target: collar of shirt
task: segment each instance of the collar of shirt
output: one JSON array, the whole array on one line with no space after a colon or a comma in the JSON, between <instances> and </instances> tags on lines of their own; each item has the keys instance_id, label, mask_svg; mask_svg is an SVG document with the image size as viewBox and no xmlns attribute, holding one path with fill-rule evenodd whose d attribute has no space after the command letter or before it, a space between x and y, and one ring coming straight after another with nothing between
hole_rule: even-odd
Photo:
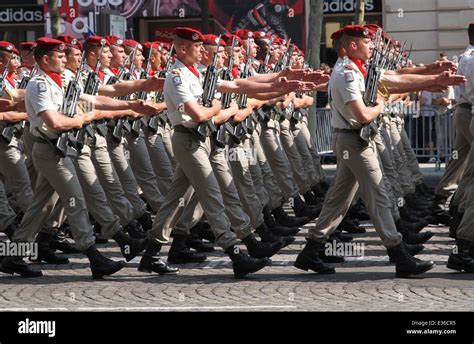
<instances>
[{"instance_id":1,"label":"collar of shirt","mask_svg":"<svg viewBox=\"0 0 474 344\"><path fill-rule=\"evenodd\" d=\"M192 75L197 78L200 83L201 77L201 75L197 69L196 70L197 74L192 71L191 70L188 66L184 65L181 61L177 59L173 69L177 68L179 69L183 69L183 71L187 71L188 72L187 74L191 76ZM195 69L195 68L193 65L194 69Z\"/></svg>"},{"instance_id":2,"label":"collar of shirt","mask_svg":"<svg viewBox=\"0 0 474 344\"><path fill-rule=\"evenodd\" d=\"M103 70L101 69L103 68L99 68L99 70L97 74L98 74L98 76L102 83L104 82L105 75ZM91 71L95 71L95 66L86 65L90 68Z\"/></svg>"},{"instance_id":3,"label":"collar of shirt","mask_svg":"<svg viewBox=\"0 0 474 344\"><path fill-rule=\"evenodd\" d=\"M6 78L6 79L10 84L13 88L16 88L16 83L12 72L8 72Z\"/></svg>"},{"instance_id":4,"label":"collar of shirt","mask_svg":"<svg viewBox=\"0 0 474 344\"><path fill-rule=\"evenodd\" d=\"M61 74L47 72L39 68L38 71L37 75L44 75L49 84L58 89L62 92L63 90L62 85L62 81ZM60 82L61 83L57 83L51 76L55 77L53 78L58 78L59 76ZM54 76L54 74L58 75L56 76Z\"/></svg>"},{"instance_id":5,"label":"collar of shirt","mask_svg":"<svg viewBox=\"0 0 474 344\"><path fill-rule=\"evenodd\" d=\"M50 71L44 71L45 75L46 74L61 90L63 86L62 83L62 79L61 74Z\"/></svg>"},{"instance_id":6,"label":"collar of shirt","mask_svg":"<svg viewBox=\"0 0 474 344\"><path fill-rule=\"evenodd\" d=\"M362 60L355 58L350 58L348 59L354 63L354 64L364 77L364 78L366 77L366 73L365 62Z\"/></svg>"},{"instance_id":7,"label":"collar of shirt","mask_svg":"<svg viewBox=\"0 0 474 344\"><path fill-rule=\"evenodd\" d=\"M234 78L235 79L241 78L240 77L240 71L238 67L234 65L232 69L232 74Z\"/></svg>"},{"instance_id":8,"label":"collar of shirt","mask_svg":"<svg viewBox=\"0 0 474 344\"><path fill-rule=\"evenodd\" d=\"M70 69L66 68L63 73L63 84L64 84L66 88L67 86L72 79L77 75L77 71L74 71Z\"/></svg>"}]
</instances>

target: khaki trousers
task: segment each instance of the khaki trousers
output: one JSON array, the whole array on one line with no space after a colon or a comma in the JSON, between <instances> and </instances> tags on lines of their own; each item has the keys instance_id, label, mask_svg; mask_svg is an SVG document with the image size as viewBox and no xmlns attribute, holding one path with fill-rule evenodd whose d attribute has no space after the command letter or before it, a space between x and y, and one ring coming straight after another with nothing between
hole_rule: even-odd
<instances>
[{"instance_id":1,"label":"khaki trousers","mask_svg":"<svg viewBox=\"0 0 474 344\"><path fill-rule=\"evenodd\" d=\"M366 206L375 228L381 239L384 246L388 248L400 244L402 240L401 234L397 232L391 210L391 204L387 194L387 190L384 183L376 148L373 141L367 146L361 140L358 133L336 133L333 140L333 147L338 162L336 176L328 191L322 210L316 225L309 229L308 238L321 242L325 242L340 223L346 214L357 191L360 186L360 195Z\"/></svg>"},{"instance_id":2,"label":"khaki trousers","mask_svg":"<svg viewBox=\"0 0 474 344\"><path fill-rule=\"evenodd\" d=\"M84 195L81 188L72 159L70 155L65 158L60 158L49 144L35 143L33 150L33 160L38 173L38 179L33 200L30 206L24 216L19 228L14 232L13 242L33 242L37 234L41 229L48 218L57 200L58 196L62 201L66 215L69 219L70 227L77 249L83 251L95 243L91 224L90 224Z\"/></svg>"},{"instance_id":3,"label":"khaki trousers","mask_svg":"<svg viewBox=\"0 0 474 344\"><path fill-rule=\"evenodd\" d=\"M156 216L153 226L148 235L149 240L163 244L168 242L173 224L173 220L177 222L184 208L185 193L190 192L192 186L204 211L206 217L216 237L216 243L225 250L238 242L236 235L230 229L230 222L225 213L223 200L220 188L210 162L211 148L209 137L205 142L199 141L196 135L190 131L175 131L172 138L173 151L178 164L175 173L172 186Z\"/></svg>"}]
</instances>

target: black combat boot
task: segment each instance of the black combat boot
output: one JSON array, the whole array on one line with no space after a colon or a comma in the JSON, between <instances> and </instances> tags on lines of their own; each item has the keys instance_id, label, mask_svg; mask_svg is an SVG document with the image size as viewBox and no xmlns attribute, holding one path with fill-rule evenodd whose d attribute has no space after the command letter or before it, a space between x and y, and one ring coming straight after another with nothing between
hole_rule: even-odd
<instances>
[{"instance_id":1,"label":"black combat boot","mask_svg":"<svg viewBox=\"0 0 474 344\"><path fill-rule=\"evenodd\" d=\"M301 217L307 217L311 220L313 220L317 217L318 217L321 211L322 207L322 205L320 205L315 208L309 206L303 201L299 195L293 199L293 207L292 207L296 216Z\"/></svg>"},{"instance_id":2,"label":"black combat boot","mask_svg":"<svg viewBox=\"0 0 474 344\"><path fill-rule=\"evenodd\" d=\"M282 206L279 206L271 211L271 212L275 219L277 223L286 227L300 227L308 223L311 220L307 217L293 217L288 215L285 211Z\"/></svg>"},{"instance_id":3,"label":"black combat boot","mask_svg":"<svg viewBox=\"0 0 474 344\"><path fill-rule=\"evenodd\" d=\"M403 244L409 253L410 255L414 256L422 252L424 248L424 247L422 244L412 245L404 243ZM392 253L388 252L389 257L389 261L393 263L395 262L394 257L390 254Z\"/></svg>"},{"instance_id":4,"label":"black combat boot","mask_svg":"<svg viewBox=\"0 0 474 344\"><path fill-rule=\"evenodd\" d=\"M259 242L252 233L250 234L242 240L246 247L249 255L255 258L270 258L275 254L282 248L283 244L280 240L273 242Z\"/></svg>"},{"instance_id":5,"label":"black combat boot","mask_svg":"<svg viewBox=\"0 0 474 344\"><path fill-rule=\"evenodd\" d=\"M428 224L426 221L422 220L415 222L409 222L400 217L400 219L399 220L402 226L415 233L419 233L422 229L426 227Z\"/></svg>"},{"instance_id":6,"label":"black combat boot","mask_svg":"<svg viewBox=\"0 0 474 344\"><path fill-rule=\"evenodd\" d=\"M474 260L470 253L471 248L473 244L472 242L460 239L456 239L456 246L453 250L453 252L450 256L447 263L447 268L458 271L463 271L473 273L474 271Z\"/></svg>"},{"instance_id":7,"label":"black combat boot","mask_svg":"<svg viewBox=\"0 0 474 344\"><path fill-rule=\"evenodd\" d=\"M38 249L38 254L36 259L30 258L31 261L40 263L44 261L48 264L58 264L56 265L68 264L69 262L68 258L60 255L56 255L51 248L50 243L52 239L53 235L51 234L40 232L37 236L36 241Z\"/></svg>"},{"instance_id":8,"label":"black combat boot","mask_svg":"<svg viewBox=\"0 0 474 344\"><path fill-rule=\"evenodd\" d=\"M405 205L403 207L399 207L399 211L401 218L402 218L406 221L411 222L418 222L422 220L426 221L426 222L430 223L431 222L426 219L426 215L425 215L414 210L410 209Z\"/></svg>"},{"instance_id":9,"label":"black combat boot","mask_svg":"<svg viewBox=\"0 0 474 344\"><path fill-rule=\"evenodd\" d=\"M429 231L420 233L415 233L411 231L402 224L400 220L399 220L395 222L396 226L398 232L402 234L403 240L405 243L413 245L420 244L422 244L429 240L429 239L435 234Z\"/></svg>"},{"instance_id":10,"label":"black combat boot","mask_svg":"<svg viewBox=\"0 0 474 344\"><path fill-rule=\"evenodd\" d=\"M198 252L215 252L213 243L210 243L204 242L202 238L195 234L191 233L189 237L187 238L186 245L191 248L197 251Z\"/></svg>"},{"instance_id":11,"label":"black combat boot","mask_svg":"<svg viewBox=\"0 0 474 344\"><path fill-rule=\"evenodd\" d=\"M127 262L130 261L142 252L146 248L147 244L147 239L134 239L132 238L121 230L120 230L112 237L117 243L121 251Z\"/></svg>"},{"instance_id":12,"label":"black combat boot","mask_svg":"<svg viewBox=\"0 0 474 344\"><path fill-rule=\"evenodd\" d=\"M431 203L427 201L424 201L418 198L412 193L408 194L404 197L407 204L410 208L420 211L424 211L428 210L431 206Z\"/></svg>"},{"instance_id":13,"label":"black combat boot","mask_svg":"<svg viewBox=\"0 0 474 344\"><path fill-rule=\"evenodd\" d=\"M357 205L352 206L349 210L348 215L351 219L356 219L361 221L365 221L370 220L370 216L362 202L359 202L355 204Z\"/></svg>"},{"instance_id":14,"label":"black combat boot","mask_svg":"<svg viewBox=\"0 0 474 344\"><path fill-rule=\"evenodd\" d=\"M81 253L83 252L79 250L74 247L68 240L61 231L59 231L55 234L54 234L50 242L50 246L53 251L59 250L66 254L76 254Z\"/></svg>"},{"instance_id":15,"label":"black combat boot","mask_svg":"<svg viewBox=\"0 0 474 344\"><path fill-rule=\"evenodd\" d=\"M438 212L442 212L449 209L446 208L446 202L448 199L448 197L441 195L435 195L433 202L431 206L431 210L435 213Z\"/></svg>"},{"instance_id":16,"label":"black combat boot","mask_svg":"<svg viewBox=\"0 0 474 344\"><path fill-rule=\"evenodd\" d=\"M143 230L142 226L138 222L137 220L132 220L123 228L124 232L128 233L132 238L137 239L142 239L146 238L146 234Z\"/></svg>"},{"instance_id":17,"label":"black combat boot","mask_svg":"<svg viewBox=\"0 0 474 344\"><path fill-rule=\"evenodd\" d=\"M0 271L4 273L13 275L15 273L20 275L21 277L30 278L40 277L43 276L41 270L36 270L31 268L30 265L25 262L22 257L15 256L7 256L2 259L0 267Z\"/></svg>"},{"instance_id":18,"label":"black combat boot","mask_svg":"<svg viewBox=\"0 0 474 344\"><path fill-rule=\"evenodd\" d=\"M314 206L322 204L322 203L324 200L325 199L321 199L315 196L311 190L310 190L304 194L303 195L304 200L307 205L311 205Z\"/></svg>"},{"instance_id":19,"label":"black combat boot","mask_svg":"<svg viewBox=\"0 0 474 344\"><path fill-rule=\"evenodd\" d=\"M152 227L153 223L150 213L146 212L141 216L137 220L145 231L149 231Z\"/></svg>"},{"instance_id":20,"label":"black combat boot","mask_svg":"<svg viewBox=\"0 0 474 344\"><path fill-rule=\"evenodd\" d=\"M206 240L212 243L215 243L215 236L210 227L208 223L203 221L199 221L193 228L191 228L190 232L192 235L196 235L201 238Z\"/></svg>"},{"instance_id":21,"label":"black combat boot","mask_svg":"<svg viewBox=\"0 0 474 344\"><path fill-rule=\"evenodd\" d=\"M330 235L330 239L334 239L338 240L342 242L351 242L353 239L354 238L350 235L342 233L343 232L337 229Z\"/></svg>"},{"instance_id":22,"label":"black combat boot","mask_svg":"<svg viewBox=\"0 0 474 344\"><path fill-rule=\"evenodd\" d=\"M102 234L101 230L101 226L99 222L95 221L94 226L93 224L93 229L95 240L96 245L108 243L108 239Z\"/></svg>"},{"instance_id":23,"label":"black combat boot","mask_svg":"<svg viewBox=\"0 0 474 344\"><path fill-rule=\"evenodd\" d=\"M440 223L446 225L450 225L451 217L449 213L449 211L446 206L447 197L442 195L435 195L435 197L433 201L431 209L432 211L432 215L435 221L434 220L433 224L438 224Z\"/></svg>"},{"instance_id":24,"label":"black combat boot","mask_svg":"<svg viewBox=\"0 0 474 344\"><path fill-rule=\"evenodd\" d=\"M298 233L299 229L296 227L288 227L280 224L276 222L270 210L266 205L263 209L264 221L264 223L270 232L271 232L278 236L285 237L292 236ZM283 212L284 214L281 216L285 217L285 214L288 218L290 217Z\"/></svg>"},{"instance_id":25,"label":"black combat boot","mask_svg":"<svg viewBox=\"0 0 474 344\"><path fill-rule=\"evenodd\" d=\"M320 197L324 198L326 195L327 190L321 182L312 187L311 190L314 194L316 197Z\"/></svg>"},{"instance_id":26,"label":"black combat boot","mask_svg":"<svg viewBox=\"0 0 474 344\"><path fill-rule=\"evenodd\" d=\"M354 220L347 216L346 215L336 229L343 231L344 231L350 234L361 234L366 233L366 232L365 228L361 227L358 222L357 220Z\"/></svg>"},{"instance_id":27,"label":"black combat boot","mask_svg":"<svg viewBox=\"0 0 474 344\"><path fill-rule=\"evenodd\" d=\"M125 262L121 261L114 261L103 256L97 249L95 245L92 245L84 251L89 260L93 279L101 279L102 277L111 275L121 270L125 266Z\"/></svg>"},{"instance_id":28,"label":"black combat boot","mask_svg":"<svg viewBox=\"0 0 474 344\"><path fill-rule=\"evenodd\" d=\"M297 268L306 271L311 270L320 274L333 274L336 272L334 268L327 265L321 260L320 255L321 250L324 246L324 244L315 241L311 239L306 239L307 243L303 249L298 255L294 265Z\"/></svg>"},{"instance_id":29,"label":"black combat boot","mask_svg":"<svg viewBox=\"0 0 474 344\"><path fill-rule=\"evenodd\" d=\"M233 265L234 276L237 278L244 278L247 274L256 272L260 270L269 264L270 260L267 258L254 258L250 256L245 252L241 250L238 246L232 245L224 251L229 256L232 261Z\"/></svg>"},{"instance_id":30,"label":"black combat boot","mask_svg":"<svg viewBox=\"0 0 474 344\"><path fill-rule=\"evenodd\" d=\"M332 251L333 243L333 242L337 243L335 244L342 243L337 237L333 236L334 237L327 239L326 244L321 247L320 250L319 256L323 262L328 263L343 263L345 260L344 256L340 256L335 253L335 252L327 252L326 247L327 244L330 247Z\"/></svg>"},{"instance_id":31,"label":"black combat boot","mask_svg":"<svg viewBox=\"0 0 474 344\"><path fill-rule=\"evenodd\" d=\"M191 251L186 242L188 238L186 235L178 234L174 233L173 241L168 254L168 262L172 264L200 263L204 262L208 258L204 254Z\"/></svg>"},{"instance_id":32,"label":"black combat boot","mask_svg":"<svg viewBox=\"0 0 474 344\"><path fill-rule=\"evenodd\" d=\"M285 247L289 245L295 241L295 238L292 236L279 236L273 233L269 230L267 226L264 221L256 230L255 230L260 237L262 242L273 243L271 242L281 241L283 246L281 247Z\"/></svg>"},{"instance_id":33,"label":"black combat boot","mask_svg":"<svg viewBox=\"0 0 474 344\"><path fill-rule=\"evenodd\" d=\"M396 277L409 277L413 275L421 274L431 269L435 266L434 262L430 261L422 261L412 256L404 244L400 243L399 245L387 249L388 254L396 264Z\"/></svg>"},{"instance_id":34,"label":"black combat boot","mask_svg":"<svg viewBox=\"0 0 474 344\"><path fill-rule=\"evenodd\" d=\"M149 273L155 272L161 275L167 274L174 275L179 273L179 269L171 267L164 262L157 256L161 249L161 244L154 242L148 241L146 249L144 254L140 262L138 267L138 271L142 272Z\"/></svg>"}]
</instances>

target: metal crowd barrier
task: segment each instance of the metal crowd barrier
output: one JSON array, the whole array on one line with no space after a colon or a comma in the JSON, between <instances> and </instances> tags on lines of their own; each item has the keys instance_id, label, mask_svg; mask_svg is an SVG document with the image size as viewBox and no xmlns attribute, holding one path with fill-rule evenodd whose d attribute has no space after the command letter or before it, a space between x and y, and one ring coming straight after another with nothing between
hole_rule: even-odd
<instances>
[{"instance_id":1,"label":"metal crowd barrier","mask_svg":"<svg viewBox=\"0 0 474 344\"><path fill-rule=\"evenodd\" d=\"M324 108L316 108L316 114L315 123L316 133L315 137L316 145L319 154L333 154L332 143L333 129L331 125L331 110Z\"/></svg>"},{"instance_id":2,"label":"metal crowd barrier","mask_svg":"<svg viewBox=\"0 0 474 344\"><path fill-rule=\"evenodd\" d=\"M428 114L423 110L418 113L408 114L405 120L405 128L416 156L420 162L431 162L436 164L436 168L440 169L442 163L447 163L452 154L454 139L454 122L453 117L454 109L450 109L442 113L432 110L433 115Z\"/></svg>"},{"instance_id":3,"label":"metal crowd barrier","mask_svg":"<svg viewBox=\"0 0 474 344\"><path fill-rule=\"evenodd\" d=\"M442 163L447 163L452 153L454 138L454 125L453 117L454 109L450 109L442 114L435 111L433 116L425 116L417 103L405 108L400 108L401 112L405 114L405 129L409 138L416 156L420 162L432 162L436 164L436 168L440 169ZM331 125L331 109L319 108L316 111L315 125L316 131L315 138L316 144L319 154L326 155L333 155L332 145L333 129Z\"/></svg>"}]
</instances>

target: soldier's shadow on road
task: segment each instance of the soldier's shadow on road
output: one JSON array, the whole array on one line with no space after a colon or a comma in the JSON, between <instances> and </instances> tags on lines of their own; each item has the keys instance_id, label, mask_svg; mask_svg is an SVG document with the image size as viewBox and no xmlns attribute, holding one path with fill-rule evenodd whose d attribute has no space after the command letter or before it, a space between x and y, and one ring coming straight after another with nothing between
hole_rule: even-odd
<instances>
[{"instance_id":1,"label":"soldier's shadow on road","mask_svg":"<svg viewBox=\"0 0 474 344\"><path fill-rule=\"evenodd\" d=\"M46 286L59 284L90 283L96 284L103 283L131 283L135 282L155 284L176 284L181 285L202 284L207 285L218 284L259 283L284 282L320 282L343 283L386 280L402 282L411 280L424 281L430 284L437 280L466 281L474 281L474 274L451 272L430 272L409 278L395 278L395 267L387 263L381 262L380 266L388 266L391 271L344 271L345 267L353 268L374 267L374 265L366 265L342 266L335 264L337 273L330 275L322 275L310 272L305 272L295 269L290 272L286 270L282 273L265 270L249 275L245 278L238 279L234 278L230 266L215 267L201 274L206 268L201 269L196 265L193 269L204 270L199 273L188 271L180 266L181 270L179 275L167 275L161 276L154 274L137 275L135 271L127 271L130 269L124 269L112 276L99 280L93 280L91 276L82 271L80 275L74 275L76 269L88 269L88 264L75 264L65 269L64 274L48 275L47 266L43 265L44 276L40 278L27 278L13 277L4 275L0 277L0 284L44 285Z\"/></svg>"}]
</instances>

